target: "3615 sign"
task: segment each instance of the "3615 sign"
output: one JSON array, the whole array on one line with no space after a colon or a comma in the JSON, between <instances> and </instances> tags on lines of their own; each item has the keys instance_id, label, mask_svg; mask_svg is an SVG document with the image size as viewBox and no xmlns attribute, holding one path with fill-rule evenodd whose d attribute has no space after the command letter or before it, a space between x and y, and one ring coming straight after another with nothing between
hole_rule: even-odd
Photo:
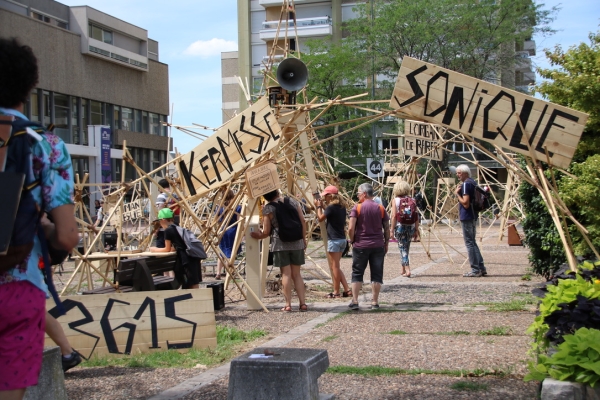
<instances>
[{"instance_id":1,"label":"3615 sign","mask_svg":"<svg viewBox=\"0 0 600 400\"><path fill-rule=\"evenodd\" d=\"M521 128L521 124L530 137L529 143L538 158L545 161L547 149L552 165L564 168L569 166L589 115L511 90L421 61L408 57L404 57L389 107L400 110L416 119L442 125L455 131L491 142L506 149L526 155L530 155L525 132Z\"/></svg>"},{"instance_id":2,"label":"3615 sign","mask_svg":"<svg viewBox=\"0 0 600 400\"><path fill-rule=\"evenodd\" d=\"M71 296L61 298L67 314L60 317L52 299L48 300L47 309L61 324L71 345L86 358L95 355L118 355L171 349L184 350L192 348L214 348L216 344L216 331L212 293L212 289L194 289L190 290L173 290L146 292L117 293L101 295ZM54 344L47 336L45 346Z\"/></svg>"}]
</instances>

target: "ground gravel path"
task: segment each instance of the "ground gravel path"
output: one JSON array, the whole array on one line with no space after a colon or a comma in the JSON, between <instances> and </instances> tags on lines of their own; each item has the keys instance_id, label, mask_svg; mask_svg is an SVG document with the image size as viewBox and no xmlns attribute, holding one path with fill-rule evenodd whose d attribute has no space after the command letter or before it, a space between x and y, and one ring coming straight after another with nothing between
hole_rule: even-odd
<instances>
[{"instance_id":1,"label":"ground gravel path","mask_svg":"<svg viewBox=\"0 0 600 400\"><path fill-rule=\"evenodd\" d=\"M319 380L321 393L334 393L337 399L531 399L536 397L537 382L523 382L530 338L525 331L534 319L535 305L527 301L532 288L542 280L528 274L527 251L522 247L510 247L497 241L497 234L489 234L480 244L489 274L486 278L462 278L469 266L464 265L464 246L460 237L449 231L437 233L450 244L445 248L438 243L414 243L411 252L412 278L400 277L399 251L393 244L387 257L379 311L370 311L371 295L370 285L366 284L359 298L361 309L357 312L347 311L348 298L330 300L324 298L329 289L315 264L328 270L326 260L313 256L314 264L308 263L304 275L307 286L308 313L297 312L297 298L293 302L294 312L282 313L278 311L283 304L281 293L267 292L263 302L272 312L247 311L236 290L227 292L226 308L216 313L216 323L244 330L259 329L266 331L265 336L238 349L236 354L241 354L302 326L332 310L343 311L336 317L310 328L307 334L298 334L286 347L305 347L327 349L331 366L364 367L378 366L411 370L411 374L368 376L353 374L324 373ZM67 373L66 382L69 397L73 399L144 399L160 393L202 373L199 369L162 369L107 367L84 368L78 367ZM193 391L178 397L185 399L226 399L229 376L225 374ZM524 305L521 311L492 312L486 309L492 304L507 304L512 302ZM479 372L461 377L444 375L445 370ZM350 278L351 258L343 258L342 267L346 277ZM466 385L477 390L459 390ZM414 374L423 369L429 374ZM366 272L365 283L370 278Z\"/></svg>"}]
</instances>

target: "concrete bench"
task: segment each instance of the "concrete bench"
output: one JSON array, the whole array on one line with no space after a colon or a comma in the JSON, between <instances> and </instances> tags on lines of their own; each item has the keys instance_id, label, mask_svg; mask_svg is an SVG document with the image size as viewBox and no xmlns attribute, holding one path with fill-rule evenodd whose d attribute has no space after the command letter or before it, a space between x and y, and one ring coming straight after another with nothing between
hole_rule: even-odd
<instances>
[{"instance_id":1,"label":"concrete bench","mask_svg":"<svg viewBox=\"0 0 600 400\"><path fill-rule=\"evenodd\" d=\"M45 347L43 353L43 359L40 374L37 385L27 388L25 393L24 400L65 400L68 398L66 393L64 375L62 367L61 353L59 347Z\"/></svg>"},{"instance_id":2,"label":"concrete bench","mask_svg":"<svg viewBox=\"0 0 600 400\"><path fill-rule=\"evenodd\" d=\"M229 379L228 400L274 399L303 400L332 399L334 396L319 395L317 378L330 366L327 350L296 348L273 348L269 350L276 354L265 358L249 358L253 355L265 355L265 348L258 348L231 361Z\"/></svg>"}]
</instances>

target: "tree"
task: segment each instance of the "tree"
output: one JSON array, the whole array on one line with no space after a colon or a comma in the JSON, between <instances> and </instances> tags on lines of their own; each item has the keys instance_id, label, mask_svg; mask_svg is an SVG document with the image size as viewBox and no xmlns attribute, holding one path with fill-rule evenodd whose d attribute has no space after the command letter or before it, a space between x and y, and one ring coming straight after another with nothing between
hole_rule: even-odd
<instances>
[{"instance_id":1,"label":"tree","mask_svg":"<svg viewBox=\"0 0 600 400\"><path fill-rule=\"evenodd\" d=\"M553 20L552 16L556 9L545 10L531 0L483 0L479 1L465 0L372 0L356 6L359 17L348 22L346 28L349 33L348 40L353 43L356 49L369 49L376 61L373 66L376 73L388 73L392 78L398 72L403 56L409 56L478 78L492 80L502 71L510 70L516 62L514 55L515 44L521 43L535 33L552 33L548 25Z\"/></svg>"},{"instance_id":2,"label":"tree","mask_svg":"<svg viewBox=\"0 0 600 400\"><path fill-rule=\"evenodd\" d=\"M551 102L579 110L589 114L589 118L569 170L573 176L566 175L561 177L559 183L560 195L570 210L589 232L588 236L596 248L600 249L600 204L597 200L600 196L600 32L589 34L590 44L582 43L577 46L573 46L565 52L560 46L556 46L554 51L546 50L546 55L552 65L559 69L538 69L538 73L544 78L549 80L536 85L535 91ZM570 227L575 253L579 255L589 255L591 249L574 225Z\"/></svg>"}]
</instances>

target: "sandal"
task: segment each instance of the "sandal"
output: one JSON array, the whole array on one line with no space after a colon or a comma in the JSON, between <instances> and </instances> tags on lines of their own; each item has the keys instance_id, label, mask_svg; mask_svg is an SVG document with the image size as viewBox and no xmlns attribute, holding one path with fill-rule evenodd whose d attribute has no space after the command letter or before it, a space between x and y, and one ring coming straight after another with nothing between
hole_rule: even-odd
<instances>
[{"instance_id":1,"label":"sandal","mask_svg":"<svg viewBox=\"0 0 600 400\"><path fill-rule=\"evenodd\" d=\"M282 308L281 311L284 312L290 312L292 311L292 307L290 306L286 306Z\"/></svg>"},{"instance_id":2,"label":"sandal","mask_svg":"<svg viewBox=\"0 0 600 400\"><path fill-rule=\"evenodd\" d=\"M351 297L352 295L352 291L350 288L350 290L343 292L342 296L345 297Z\"/></svg>"},{"instance_id":3,"label":"sandal","mask_svg":"<svg viewBox=\"0 0 600 400\"><path fill-rule=\"evenodd\" d=\"M300 304L299 309L300 312L307 312L308 310L308 308L306 304Z\"/></svg>"},{"instance_id":4,"label":"sandal","mask_svg":"<svg viewBox=\"0 0 600 400\"><path fill-rule=\"evenodd\" d=\"M330 293L324 297L327 298L332 299L336 298L340 298L341 297L339 293L335 294L337 293Z\"/></svg>"},{"instance_id":5,"label":"sandal","mask_svg":"<svg viewBox=\"0 0 600 400\"><path fill-rule=\"evenodd\" d=\"M215 275L215 279L217 280L221 280L222 278L220 274L216 274L218 275Z\"/></svg>"}]
</instances>

